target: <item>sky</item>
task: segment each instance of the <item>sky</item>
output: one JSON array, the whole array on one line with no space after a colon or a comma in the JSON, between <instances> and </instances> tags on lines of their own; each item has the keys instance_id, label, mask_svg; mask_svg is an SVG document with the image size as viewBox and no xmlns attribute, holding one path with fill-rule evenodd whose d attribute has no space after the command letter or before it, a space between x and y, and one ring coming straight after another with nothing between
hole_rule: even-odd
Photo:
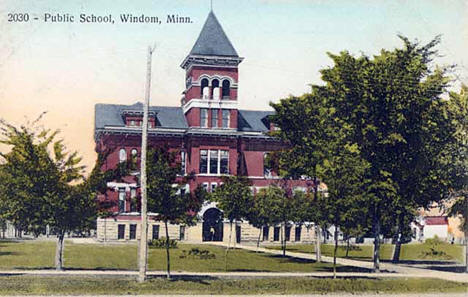
<instances>
[{"instance_id":1,"label":"sky","mask_svg":"<svg viewBox=\"0 0 468 297\"><path fill-rule=\"evenodd\" d=\"M94 141L94 104L99 103L130 104L143 100L146 74L146 53L148 46L156 44L153 66L151 105L179 106L184 88L184 70L179 66L194 44L210 10L210 0L172 0L106 1L2 0L0 7L0 117L10 123L19 125L36 118L41 112L47 112L41 123L44 127L61 130L60 136L70 151L78 151L89 171L95 162ZM285 0L213 0L213 10L239 55L246 59L239 65L239 107L243 109L269 110L269 102L275 102L290 95L300 95L310 90L309 84L321 84L319 70L333 65L326 52L337 53L346 50L357 56L378 54L382 48L391 49L402 46L398 33L426 44L437 35L442 34L442 43L437 47L440 55L434 62L440 65L457 65L453 74L452 89L456 91L462 82L468 85L468 0ZM162 24L133 24L120 22L120 14L159 16ZM79 23L80 14L100 16L112 15L113 23ZM75 22L44 22L45 14L74 16ZM166 24L167 14L191 17L192 23ZM9 22L10 14L28 13L30 18L29 22ZM8 147L0 146L0 152L8 151Z\"/></svg>"}]
</instances>

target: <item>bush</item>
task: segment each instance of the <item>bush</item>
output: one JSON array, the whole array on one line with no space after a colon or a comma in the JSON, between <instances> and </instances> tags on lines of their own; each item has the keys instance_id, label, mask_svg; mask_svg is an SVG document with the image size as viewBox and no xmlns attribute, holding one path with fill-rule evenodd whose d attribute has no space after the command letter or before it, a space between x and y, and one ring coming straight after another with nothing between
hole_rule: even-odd
<instances>
[{"instance_id":1,"label":"bush","mask_svg":"<svg viewBox=\"0 0 468 297\"><path fill-rule=\"evenodd\" d=\"M443 241L436 236L434 238L430 238L425 240L425 244L428 248L428 250L423 250L420 254L421 258L436 259L442 259L449 260L453 258L445 252L443 251L443 247L440 246L443 244Z\"/></svg>"},{"instance_id":2,"label":"bush","mask_svg":"<svg viewBox=\"0 0 468 297\"><path fill-rule=\"evenodd\" d=\"M158 239L153 239L153 240L149 242L149 247L152 248L166 248L166 238L164 237L162 237ZM171 249L177 248L177 241L173 239L170 239L169 242L169 248L173 248Z\"/></svg>"},{"instance_id":3,"label":"bush","mask_svg":"<svg viewBox=\"0 0 468 297\"><path fill-rule=\"evenodd\" d=\"M216 257L216 255L208 250L201 250L198 248L193 248L189 251L183 250L181 255L178 257L182 258L186 258L205 259L215 259Z\"/></svg>"}]
</instances>

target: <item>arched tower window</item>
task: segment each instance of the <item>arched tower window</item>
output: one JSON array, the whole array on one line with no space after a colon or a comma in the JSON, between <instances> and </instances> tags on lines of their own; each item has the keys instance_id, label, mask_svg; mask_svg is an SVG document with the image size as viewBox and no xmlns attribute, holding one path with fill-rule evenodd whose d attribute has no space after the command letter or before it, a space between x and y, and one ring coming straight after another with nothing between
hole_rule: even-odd
<instances>
[{"instance_id":1,"label":"arched tower window","mask_svg":"<svg viewBox=\"0 0 468 297\"><path fill-rule=\"evenodd\" d=\"M126 151L123 147L121 150L120 148L119 155L119 161L121 162L125 162L127 160L127 156Z\"/></svg>"},{"instance_id":2,"label":"arched tower window","mask_svg":"<svg viewBox=\"0 0 468 297\"><path fill-rule=\"evenodd\" d=\"M204 99L208 99L209 93L209 89L208 85L209 83L208 79L204 78L201 82L201 98Z\"/></svg>"},{"instance_id":3,"label":"arched tower window","mask_svg":"<svg viewBox=\"0 0 468 297\"><path fill-rule=\"evenodd\" d=\"M222 99L229 99L230 97L230 81L226 79L227 80L223 80L222 85Z\"/></svg>"},{"instance_id":4,"label":"arched tower window","mask_svg":"<svg viewBox=\"0 0 468 297\"><path fill-rule=\"evenodd\" d=\"M212 98L216 100L219 100L220 98L219 85L219 81L218 79L214 79L212 82Z\"/></svg>"}]
</instances>

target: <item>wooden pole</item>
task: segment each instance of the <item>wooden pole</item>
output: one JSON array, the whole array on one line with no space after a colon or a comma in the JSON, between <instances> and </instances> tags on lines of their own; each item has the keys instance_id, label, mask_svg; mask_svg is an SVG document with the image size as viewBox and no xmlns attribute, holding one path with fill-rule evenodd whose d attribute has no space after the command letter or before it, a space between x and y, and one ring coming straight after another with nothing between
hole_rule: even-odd
<instances>
[{"instance_id":1,"label":"wooden pole","mask_svg":"<svg viewBox=\"0 0 468 297\"><path fill-rule=\"evenodd\" d=\"M148 47L147 66L146 88L145 93L145 99L143 109L142 137L141 154L141 220L139 252L139 271L138 280L140 283L146 281L148 246L147 238L148 230L147 205L147 179L146 168L147 146L148 122L149 103L151 83L151 71L152 55L154 48Z\"/></svg>"}]
</instances>

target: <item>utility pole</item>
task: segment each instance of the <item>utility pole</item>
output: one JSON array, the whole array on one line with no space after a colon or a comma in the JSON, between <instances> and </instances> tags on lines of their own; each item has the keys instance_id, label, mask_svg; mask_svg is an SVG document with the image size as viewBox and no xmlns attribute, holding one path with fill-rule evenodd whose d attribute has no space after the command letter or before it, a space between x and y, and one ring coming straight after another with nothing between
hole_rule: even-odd
<instances>
[{"instance_id":1,"label":"utility pole","mask_svg":"<svg viewBox=\"0 0 468 297\"><path fill-rule=\"evenodd\" d=\"M147 64L146 89L145 92L145 99L143 109L142 139L141 152L141 164L140 168L141 172L141 228L139 250L139 270L138 281L141 283L146 280L148 247L147 237L148 231L147 202L147 179L146 168L147 146L148 122L149 105L151 82L151 73L152 55L155 47L151 48L149 45L148 49Z\"/></svg>"}]
</instances>

